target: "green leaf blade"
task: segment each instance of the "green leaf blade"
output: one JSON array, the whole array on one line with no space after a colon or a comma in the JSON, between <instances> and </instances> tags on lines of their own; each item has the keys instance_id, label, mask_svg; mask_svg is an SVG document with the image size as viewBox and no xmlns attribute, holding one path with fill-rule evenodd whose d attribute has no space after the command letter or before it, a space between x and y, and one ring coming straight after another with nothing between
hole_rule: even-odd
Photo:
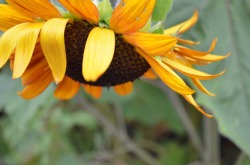
<instances>
[{"instance_id":1,"label":"green leaf blade","mask_svg":"<svg viewBox=\"0 0 250 165\"><path fill-rule=\"evenodd\" d=\"M166 19L167 15L171 9L173 4L173 0L157 0L155 6L152 16L152 21L153 25L158 24L160 22L164 22ZM158 33L163 34L164 30L164 24L162 23L160 27L157 28L159 29L154 30L154 33Z\"/></svg>"}]
</instances>

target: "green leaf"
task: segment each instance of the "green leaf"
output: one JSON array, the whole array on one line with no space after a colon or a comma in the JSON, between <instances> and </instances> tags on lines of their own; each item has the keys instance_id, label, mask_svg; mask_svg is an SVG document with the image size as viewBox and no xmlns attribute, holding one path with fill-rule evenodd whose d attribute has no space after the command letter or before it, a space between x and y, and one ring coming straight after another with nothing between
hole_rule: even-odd
<instances>
[{"instance_id":1,"label":"green leaf","mask_svg":"<svg viewBox=\"0 0 250 165\"><path fill-rule=\"evenodd\" d=\"M191 16L195 8L199 9L200 18L198 23L192 30L188 32L188 35L184 34L185 38L193 39L201 42L200 50L206 50L213 38L218 37L218 42L214 54L225 54L232 51L232 56L225 60L202 69L210 73L217 73L227 67L227 70L225 74L219 78L204 83L206 87L217 95L216 97L210 97L198 92L197 101L213 113L219 125L220 132L231 140L239 147L249 155L250 155L250 145L249 141L250 137L250 103L248 99L250 98L250 76L249 72L250 68L249 61L250 61L249 50L249 41L250 35L249 31L250 23L250 14L249 1L245 0L240 1L236 0L232 0L229 4L227 0L208 1L205 3L199 2L198 4L196 0L187 0L182 3L176 3L175 7L169 18L167 23L171 24L175 24L180 22Z\"/></svg>"},{"instance_id":2,"label":"green leaf","mask_svg":"<svg viewBox=\"0 0 250 165\"><path fill-rule=\"evenodd\" d=\"M152 16L152 21L153 25L158 23L159 22L164 22L167 16L167 15L171 9L173 4L173 0L157 0L155 6ZM163 33L164 27L162 23L162 26L159 27L158 30L153 31L156 33Z\"/></svg>"},{"instance_id":3,"label":"green leaf","mask_svg":"<svg viewBox=\"0 0 250 165\"><path fill-rule=\"evenodd\" d=\"M173 0L157 0L155 6L152 16L152 20L157 21L155 22L161 21L165 21L166 17L167 17L167 15L171 9L173 4Z\"/></svg>"}]
</instances>

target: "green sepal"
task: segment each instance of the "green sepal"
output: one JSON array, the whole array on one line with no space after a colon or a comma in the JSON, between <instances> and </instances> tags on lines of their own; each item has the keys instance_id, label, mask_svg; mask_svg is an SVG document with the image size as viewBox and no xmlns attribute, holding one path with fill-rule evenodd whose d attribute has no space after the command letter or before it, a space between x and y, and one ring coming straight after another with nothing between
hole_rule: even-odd
<instances>
[{"instance_id":1,"label":"green sepal","mask_svg":"<svg viewBox=\"0 0 250 165\"><path fill-rule=\"evenodd\" d=\"M113 11L113 9L109 0L103 0L99 5L98 3L98 8L100 15L100 21L102 21L109 25L111 16Z\"/></svg>"},{"instance_id":2,"label":"green sepal","mask_svg":"<svg viewBox=\"0 0 250 165\"><path fill-rule=\"evenodd\" d=\"M62 15L63 18L69 18L76 19L76 17L72 14L68 12L63 12Z\"/></svg>"},{"instance_id":3,"label":"green sepal","mask_svg":"<svg viewBox=\"0 0 250 165\"><path fill-rule=\"evenodd\" d=\"M99 22L98 25L99 27L104 28L108 28L108 25L104 22Z\"/></svg>"},{"instance_id":4,"label":"green sepal","mask_svg":"<svg viewBox=\"0 0 250 165\"><path fill-rule=\"evenodd\" d=\"M140 31L144 32L148 32L150 30L151 26L151 17L146 24Z\"/></svg>"},{"instance_id":5,"label":"green sepal","mask_svg":"<svg viewBox=\"0 0 250 165\"><path fill-rule=\"evenodd\" d=\"M153 24L149 31L150 33L163 34L164 32L164 22L163 21L159 21L156 23L155 24L153 20L152 24Z\"/></svg>"},{"instance_id":6,"label":"green sepal","mask_svg":"<svg viewBox=\"0 0 250 165\"><path fill-rule=\"evenodd\" d=\"M156 22L157 25L158 23L159 22L164 22L167 16L167 15L171 9L173 4L173 1L175 0L156 0L156 2L154 10L152 16L152 22ZM159 30L155 30L155 32L163 34L164 30L164 24L162 24L161 28L159 25Z\"/></svg>"}]
</instances>

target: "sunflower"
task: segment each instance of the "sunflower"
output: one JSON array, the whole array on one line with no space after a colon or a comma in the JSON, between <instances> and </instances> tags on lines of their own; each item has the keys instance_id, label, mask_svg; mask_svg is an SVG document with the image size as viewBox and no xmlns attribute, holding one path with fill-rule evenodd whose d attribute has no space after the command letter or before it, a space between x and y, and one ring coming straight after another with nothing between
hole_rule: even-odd
<instances>
[{"instance_id":1,"label":"sunflower","mask_svg":"<svg viewBox=\"0 0 250 165\"><path fill-rule=\"evenodd\" d=\"M118 94L125 95L132 91L133 81L142 76L149 78L156 78L156 74L168 86L176 92L180 94L206 116L211 117L202 110L193 99L192 95L195 91L186 85L186 83L172 70L175 70L191 78L194 83L200 90L209 95L215 95L210 92L201 84L200 80L208 80L219 76L225 72L213 75L208 74L197 70L192 67L196 64L203 65L226 58L229 55L223 56L219 56L211 54L216 44L216 40L213 41L210 49L206 52L202 52L182 46L180 44L194 45L198 43L192 41L179 38L178 36L186 31L194 25L198 17L197 10L190 19L180 24L165 30L163 34L155 34L141 30L145 27L150 18L156 2L156 0L142 0L138 1L128 0L121 0L112 13L111 17L106 24L100 21L100 17L98 9L94 3L90 0L74 1L76 0L58 0L68 11L68 13L62 11L57 8L47 0L7 0L8 5L0 4L0 30L5 31L0 40L0 67L4 66L9 59L10 61L10 66L13 71L13 79L21 78L24 89L18 94L26 99L31 99L37 96L41 93L52 83L56 83L57 87L54 93L55 97L66 100L72 98L79 90L81 86L90 94L95 98L99 98L103 87L113 87Z\"/></svg>"}]
</instances>

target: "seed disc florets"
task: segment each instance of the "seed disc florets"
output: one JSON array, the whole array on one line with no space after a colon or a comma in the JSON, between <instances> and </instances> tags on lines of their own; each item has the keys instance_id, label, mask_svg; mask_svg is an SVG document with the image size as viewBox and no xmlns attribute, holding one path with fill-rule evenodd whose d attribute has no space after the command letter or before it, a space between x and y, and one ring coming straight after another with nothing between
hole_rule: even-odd
<instances>
[{"instance_id":1,"label":"seed disc florets","mask_svg":"<svg viewBox=\"0 0 250 165\"><path fill-rule=\"evenodd\" d=\"M82 64L84 48L90 31L96 26L90 24L83 20L74 20L73 23L68 23L65 30L65 40L67 60L67 66L66 75L70 77L76 81L86 84L97 86L103 86L108 87L117 85L125 83L137 79L145 73L150 67L146 60L137 53L134 47L123 39L122 35L116 34L115 37L116 38L115 43L115 50L112 62L106 72L95 82L87 82L82 75Z\"/></svg>"}]
</instances>

